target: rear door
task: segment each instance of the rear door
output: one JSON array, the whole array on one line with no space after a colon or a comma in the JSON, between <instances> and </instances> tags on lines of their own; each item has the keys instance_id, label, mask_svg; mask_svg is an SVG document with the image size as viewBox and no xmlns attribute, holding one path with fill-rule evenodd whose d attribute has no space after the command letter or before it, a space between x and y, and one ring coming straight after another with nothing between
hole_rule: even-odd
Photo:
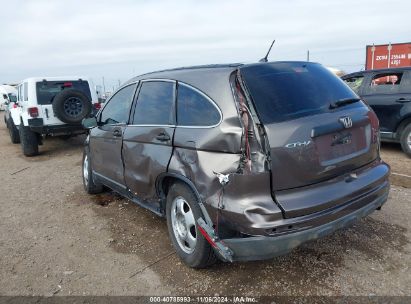
<instances>
[{"instance_id":1,"label":"rear door","mask_svg":"<svg viewBox=\"0 0 411 304\"><path fill-rule=\"evenodd\" d=\"M155 189L155 182L159 174L166 172L172 153L172 145L175 127L175 111L176 85L175 81L159 80L146 80L141 82L134 105L133 114L129 124L125 130L123 142L124 171L125 182L128 188L139 198L148 201L152 200L156 196Z\"/></svg>"},{"instance_id":2,"label":"rear door","mask_svg":"<svg viewBox=\"0 0 411 304\"><path fill-rule=\"evenodd\" d=\"M256 109L266 131L270 147L272 183L272 190L275 192L309 186L346 174L371 162L378 157L376 129L378 124L375 115L362 101L354 101L359 99L346 84L319 64L288 62L251 66L240 69L251 96ZM305 204L302 208L320 210L329 206L311 206L316 202L304 202L303 197L301 201ZM352 100L352 102L338 107L329 106L339 100ZM287 216L292 207L286 201L280 202Z\"/></svg>"},{"instance_id":3,"label":"rear door","mask_svg":"<svg viewBox=\"0 0 411 304\"><path fill-rule=\"evenodd\" d=\"M403 92L403 89L405 81L404 72L392 71L393 72L373 73L365 85L363 92L362 97L372 108L376 114L380 122L381 132L395 132L396 126L400 119L400 113L410 98L410 94Z\"/></svg>"},{"instance_id":4,"label":"rear door","mask_svg":"<svg viewBox=\"0 0 411 304\"><path fill-rule=\"evenodd\" d=\"M125 188L123 163L122 156L122 139L124 130L129 119L130 111L135 91L136 84L131 84L121 89L108 101L106 105L100 113L98 117L98 127L94 128L90 131L90 144L92 168L100 178L102 178L114 188Z\"/></svg>"}]
</instances>

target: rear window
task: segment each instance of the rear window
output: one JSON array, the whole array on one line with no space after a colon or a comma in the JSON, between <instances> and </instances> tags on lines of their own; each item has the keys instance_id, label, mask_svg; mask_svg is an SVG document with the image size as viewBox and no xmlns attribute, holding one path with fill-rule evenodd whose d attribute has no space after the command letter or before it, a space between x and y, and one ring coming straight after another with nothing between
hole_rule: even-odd
<instances>
[{"instance_id":1,"label":"rear window","mask_svg":"<svg viewBox=\"0 0 411 304\"><path fill-rule=\"evenodd\" d=\"M329 107L330 103L347 98L358 98L358 96L340 79L322 65L313 63L289 62L282 63L272 63L252 65L241 68L241 73L253 100L257 111L263 123L274 123L330 111Z\"/></svg>"},{"instance_id":2,"label":"rear window","mask_svg":"<svg viewBox=\"0 0 411 304\"><path fill-rule=\"evenodd\" d=\"M75 89L80 91L84 93L89 99L91 102L91 94L88 82L81 80L72 81L47 81L37 82L36 84L37 100L38 104L51 104L55 96L60 92L65 89Z\"/></svg>"}]
</instances>

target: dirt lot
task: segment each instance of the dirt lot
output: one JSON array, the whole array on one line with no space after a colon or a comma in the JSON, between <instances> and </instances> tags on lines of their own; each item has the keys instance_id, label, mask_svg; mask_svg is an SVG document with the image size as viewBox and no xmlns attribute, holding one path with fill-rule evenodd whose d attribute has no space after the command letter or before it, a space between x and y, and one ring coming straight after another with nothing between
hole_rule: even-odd
<instances>
[{"instance_id":1,"label":"dirt lot","mask_svg":"<svg viewBox=\"0 0 411 304\"><path fill-rule=\"evenodd\" d=\"M19 145L11 144L0 113L0 270L0 295L215 295L406 295L411 295L411 189L393 185L389 200L382 210L359 222L352 227L320 240L306 244L288 255L267 261L229 264L220 263L207 270L193 270L182 265L173 250L168 239L166 223L149 212L111 193L94 196L85 195L82 187L80 170L83 138L79 137L65 141L56 138L45 141L40 156L32 158L23 157ZM391 164L395 172L404 175L411 175L411 160L403 155L397 145L384 145L382 153L385 160Z\"/></svg>"}]
</instances>

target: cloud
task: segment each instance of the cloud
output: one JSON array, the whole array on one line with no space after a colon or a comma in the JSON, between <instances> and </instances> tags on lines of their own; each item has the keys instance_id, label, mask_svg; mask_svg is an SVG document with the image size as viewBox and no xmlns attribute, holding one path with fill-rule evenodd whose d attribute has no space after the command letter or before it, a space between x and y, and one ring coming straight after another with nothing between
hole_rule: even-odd
<instances>
[{"instance_id":1,"label":"cloud","mask_svg":"<svg viewBox=\"0 0 411 304\"><path fill-rule=\"evenodd\" d=\"M310 49L312 60L347 69L359 69L364 62L365 45L373 43L406 42L409 38L408 13L411 9L411 3L400 1L326 1L312 0L266 1L262 0L248 1L189 1L134 1L128 0L106 1L48 1L44 0L28 1L21 0L9 1L1 0L0 5L8 8L0 12L2 23L0 30L1 43L0 52L1 67L0 82L20 81L24 78L38 75L87 74L99 79L104 76L115 84L119 78L124 81L133 75L161 68L195 64L256 61L265 54L271 39L276 38L277 42L272 52L271 60L305 60L306 49Z\"/></svg>"}]
</instances>

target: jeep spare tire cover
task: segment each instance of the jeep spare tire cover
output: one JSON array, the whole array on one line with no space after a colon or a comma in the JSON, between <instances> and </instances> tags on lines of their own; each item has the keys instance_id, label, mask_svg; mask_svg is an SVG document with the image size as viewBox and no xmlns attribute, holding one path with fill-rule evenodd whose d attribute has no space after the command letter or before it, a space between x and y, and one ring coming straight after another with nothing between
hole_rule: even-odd
<instances>
[{"instance_id":1,"label":"jeep spare tire cover","mask_svg":"<svg viewBox=\"0 0 411 304\"><path fill-rule=\"evenodd\" d=\"M79 123L85 118L89 116L92 110L92 106L91 102L87 96L82 92L78 90L74 89L65 89L59 93L55 96L52 104L53 110L56 116L62 121L66 123L74 124Z\"/></svg>"}]
</instances>

